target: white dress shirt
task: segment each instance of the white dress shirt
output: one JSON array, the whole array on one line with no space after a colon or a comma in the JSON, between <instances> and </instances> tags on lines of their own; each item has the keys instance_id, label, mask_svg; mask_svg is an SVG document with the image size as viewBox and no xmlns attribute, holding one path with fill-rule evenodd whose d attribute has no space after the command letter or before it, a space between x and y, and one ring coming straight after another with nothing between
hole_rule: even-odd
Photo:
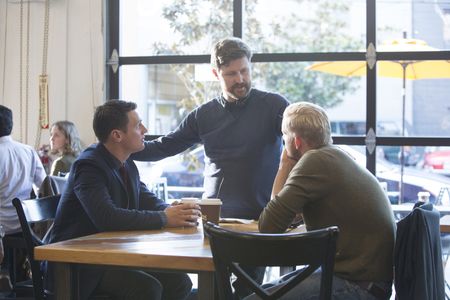
<instances>
[{"instance_id":1,"label":"white dress shirt","mask_svg":"<svg viewBox=\"0 0 450 300\"><path fill-rule=\"evenodd\" d=\"M6 234L14 233L21 231L16 211L12 203L12 199L16 198L23 199L29 199L32 188L38 189L43 181L46 175L44 168L35 150L30 146L14 141L11 136L4 136L0 138L0 224L2 224Z\"/></svg>"}]
</instances>

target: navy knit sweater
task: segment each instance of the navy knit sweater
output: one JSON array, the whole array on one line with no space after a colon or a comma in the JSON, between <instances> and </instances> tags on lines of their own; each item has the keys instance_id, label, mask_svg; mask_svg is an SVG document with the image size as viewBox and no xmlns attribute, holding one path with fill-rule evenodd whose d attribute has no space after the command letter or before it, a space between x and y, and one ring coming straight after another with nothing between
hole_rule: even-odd
<instances>
[{"instance_id":1,"label":"navy knit sweater","mask_svg":"<svg viewBox=\"0 0 450 300\"><path fill-rule=\"evenodd\" d=\"M144 150L131 156L134 160L153 161L177 154L198 143L203 143L205 152L205 165L204 178L205 198L220 198L223 204L220 216L238 218L257 219L260 213L270 199L272 185L278 168L281 151L281 128L282 114L289 103L282 95L252 89L247 98L233 103L228 103L220 96L192 110L176 129L165 136L153 141L146 142Z\"/></svg>"}]
</instances>

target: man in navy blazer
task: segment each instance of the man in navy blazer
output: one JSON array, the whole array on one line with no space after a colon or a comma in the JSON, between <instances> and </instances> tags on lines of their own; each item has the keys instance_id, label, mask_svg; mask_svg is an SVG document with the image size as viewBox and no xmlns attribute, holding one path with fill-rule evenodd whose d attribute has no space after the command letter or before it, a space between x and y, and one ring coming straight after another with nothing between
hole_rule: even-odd
<instances>
[{"instance_id":1,"label":"man in navy blazer","mask_svg":"<svg viewBox=\"0 0 450 300\"><path fill-rule=\"evenodd\" d=\"M140 180L138 170L130 155L144 148L144 134L148 131L140 120L135 103L117 100L107 102L96 109L93 122L93 128L99 142L86 149L72 166L66 189L60 200L50 241L56 242L105 231L159 229L163 227L196 226L197 218L201 215L199 206L195 204L178 204L169 206L155 196ZM152 273L135 270L113 269L93 269L85 267L80 270L80 299L87 299L94 291L112 296L116 299L184 299L189 295L192 284L186 273ZM49 282L52 276L50 267L49 272Z\"/></svg>"}]
</instances>

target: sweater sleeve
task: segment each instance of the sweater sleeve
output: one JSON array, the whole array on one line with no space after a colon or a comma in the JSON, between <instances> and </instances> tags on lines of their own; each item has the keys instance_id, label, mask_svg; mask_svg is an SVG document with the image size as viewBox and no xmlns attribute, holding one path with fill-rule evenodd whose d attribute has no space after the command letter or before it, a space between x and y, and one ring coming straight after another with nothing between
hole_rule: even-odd
<instances>
[{"instance_id":1,"label":"sweater sleeve","mask_svg":"<svg viewBox=\"0 0 450 300\"><path fill-rule=\"evenodd\" d=\"M164 136L152 141L145 142L145 147L142 151L132 154L131 159L139 161L156 161L182 152L200 141L198 130L196 117L198 109L196 109L189 114L180 124L175 130Z\"/></svg>"},{"instance_id":2,"label":"sweater sleeve","mask_svg":"<svg viewBox=\"0 0 450 300\"><path fill-rule=\"evenodd\" d=\"M284 186L278 194L267 205L260 216L259 223L259 230L262 232L282 232L287 229L294 219L297 213L302 213L304 206L309 204L314 201L321 198L326 191L324 189L327 173L319 169L323 168L320 158L313 154L313 150L303 156L292 170Z\"/></svg>"}]
</instances>

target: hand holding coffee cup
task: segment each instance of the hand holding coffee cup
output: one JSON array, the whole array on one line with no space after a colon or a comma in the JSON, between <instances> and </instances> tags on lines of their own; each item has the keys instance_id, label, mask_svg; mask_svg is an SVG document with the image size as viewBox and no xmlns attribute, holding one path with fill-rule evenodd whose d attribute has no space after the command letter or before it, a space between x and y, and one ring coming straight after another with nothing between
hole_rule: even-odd
<instances>
[{"instance_id":1,"label":"hand holding coffee cup","mask_svg":"<svg viewBox=\"0 0 450 300\"><path fill-rule=\"evenodd\" d=\"M167 222L166 227L198 226L198 219L201 215L200 207L198 203L198 199L194 200L191 197L191 200L187 200L181 199L180 202L175 204L168 207L164 210L167 218Z\"/></svg>"}]
</instances>

